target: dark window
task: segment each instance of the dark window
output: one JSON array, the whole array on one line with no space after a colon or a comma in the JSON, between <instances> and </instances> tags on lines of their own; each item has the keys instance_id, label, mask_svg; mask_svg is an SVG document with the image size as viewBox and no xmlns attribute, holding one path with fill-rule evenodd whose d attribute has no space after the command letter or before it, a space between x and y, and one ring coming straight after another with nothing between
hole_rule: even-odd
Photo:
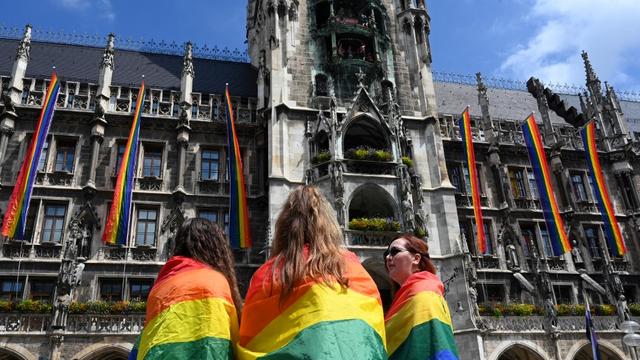
<instances>
[{"instance_id":1,"label":"dark window","mask_svg":"<svg viewBox=\"0 0 640 360\"><path fill-rule=\"evenodd\" d=\"M571 176L571 181L574 193L577 201L584 202L588 201L587 190L584 182L584 178L582 173L572 173Z\"/></svg>"},{"instance_id":2,"label":"dark window","mask_svg":"<svg viewBox=\"0 0 640 360\"><path fill-rule=\"evenodd\" d=\"M124 143L118 143L117 146L117 151L115 167L115 174L117 175L120 170L120 166L121 166L126 148L126 144Z\"/></svg>"},{"instance_id":3,"label":"dark window","mask_svg":"<svg viewBox=\"0 0 640 360\"><path fill-rule=\"evenodd\" d=\"M583 225L584 233L585 231L585 236L589 251L592 258L602 258L603 254L600 245L600 234L598 226L594 225Z\"/></svg>"},{"instance_id":4,"label":"dark window","mask_svg":"<svg viewBox=\"0 0 640 360\"><path fill-rule=\"evenodd\" d=\"M556 299L556 304L571 304L574 302L573 297L573 289L571 285L553 285L553 289Z\"/></svg>"},{"instance_id":5,"label":"dark window","mask_svg":"<svg viewBox=\"0 0 640 360\"><path fill-rule=\"evenodd\" d=\"M622 192L622 197L626 208L630 210L634 210L638 208L638 201L636 195L635 188L628 174L622 174L618 176L618 180L619 186Z\"/></svg>"},{"instance_id":6,"label":"dark window","mask_svg":"<svg viewBox=\"0 0 640 360\"><path fill-rule=\"evenodd\" d=\"M15 279L4 279L0 280L0 299L3 300L14 301L22 299L23 295L24 284L24 280L19 280Z\"/></svg>"},{"instance_id":7,"label":"dark window","mask_svg":"<svg viewBox=\"0 0 640 360\"><path fill-rule=\"evenodd\" d=\"M62 240L66 210L66 206L58 204L49 204L45 205L42 235L42 242L59 242Z\"/></svg>"},{"instance_id":8,"label":"dark window","mask_svg":"<svg viewBox=\"0 0 640 360\"><path fill-rule=\"evenodd\" d=\"M627 302L628 303L637 303L638 301L638 296L637 287L633 285L628 285L624 286L624 291Z\"/></svg>"},{"instance_id":9,"label":"dark window","mask_svg":"<svg viewBox=\"0 0 640 360\"><path fill-rule=\"evenodd\" d=\"M466 222L460 222L459 224L461 233L461 237L463 235L466 241L468 249L471 254L475 255L477 254L475 241L474 237L470 231L469 221L464 221Z\"/></svg>"},{"instance_id":10,"label":"dark window","mask_svg":"<svg viewBox=\"0 0 640 360\"><path fill-rule=\"evenodd\" d=\"M30 299L44 302L48 303L52 303L52 299L55 285L56 281L55 279L34 279L30 281L30 290L29 295Z\"/></svg>"},{"instance_id":11,"label":"dark window","mask_svg":"<svg viewBox=\"0 0 640 360\"><path fill-rule=\"evenodd\" d=\"M551 244L551 240L548 233L546 226L544 223L540 223L539 225L544 254L547 258L548 257L554 256L553 249Z\"/></svg>"},{"instance_id":12,"label":"dark window","mask_svg":"<svg viewBox=\"0 0 640 360\"><path fill-rule=\"evenodd\" d=\"M479 283L477 287L478 291L478 304L492 302L500 303L505 301L505 286L501 284L491 284Z\"/></svg>"},{"instance_id":13,"label":"dark window","mask_svg":"<svg viewBox=\"0 0 640 360\"><path fill-rule=\"evenodd\" d=\"M229 214L227 209L224 214L224 231L225 235L229 236Z\"/></svg>"},{"instance_id":14,"label":"dark window","mask_svg":"<svg viewBox=\"0 0 640 360\"><path fill-rule=\"evenodd\" d=\"M522 235L521 242L521 246L523 250L524 256L527 257L531 256L531 244L535 244L536 238L535 227L531 224L520 224L521 233Z\"/></svg>"},{"instance_id":15,"label":"dark window","mask_svg":"<svg viewBox=\"0 0 640 360\"><path fill-rule=\"evenodd\" d=\"M201 154L201 180L219 180L219 162L220 156L218 151L210 150L203 150Z\"/></svg>"},{"instance_id":16,"label":"dark window","mask_svg":"<svg viewBox=\"0 0 640 360\"><path fill-rule=\"evenodd\" d=\"M39 159L37 171L45 171L45 169L47 158L49 147L49 143L48 138L43 145L41 155Z\"/></svg>"},{"instance_id":17,"label":"dark window","mask_svg":"<svg viewBox=\"0 0 640 360\"><path fill-rule=\"evenodd\" d=\"M136 239L136 245L155 246L156 234L157 210L153 209L146 209L142 208L138 210L137 218Z\"/></svg>"},{"instance_id":18,"label":"dark window","mask_svg":"<svg viewBox=\"0 0 640 360\"><path fill-rule=\"evenodd\" d=\"M129 300L134 301L146 301L150 291L153 284L153 280L147 279L129 279Z\"/></svg>"},{"instance_id":19,"label":"dark window","mask_svg":"<svg viewBox=\"0 0 640 360\"><path fill-rule=\"evenodd\" d=\"M120 279L100 279L100 300L112 302L119 301L123 300L122 291L122 287L123 281Z\"/></svg>"},{"instance_id":20,"label":"dark window","mask_svg":"<svg viewBox=\"0 0 640 360\"><path fill-rule=\"evenodd\" d=\"M465 193L465 189L464 185L461 171L461 167L457 164L450 163L448 166L449 170L449 172L452 184L455 186L457 192L460 193Z\"/></svg>"},{"instance_id":21,"label":"dark window","mask_svg":"<svg viewBox=\"0 0 640 360\"><path fill-rule=\"evenodd\" d=\"M75 155L75 144L71 142L58 142L56 148L55 171L68 172L70 173L73 172Z\"/></svg>"},{"instance_id":22,"label":"dark window","mask_svg":"<svg viewBox=\"0 0 640 360\"><path fill-rule=\"evenodd\" d=\"M218 217L217 211L208 209L206 210L199 210L198 213L198 217L201 218L206 219L214 223L217 223Z\"/></svg>"},{"instance_id":23,"label":"dark window","mask_svg":"<svg viewBox=\"0 0 640 360\"><path fill-rule=\"evenodd\" d=\"M523 169L516 168L514 169L509 169L509 176L512 190L514 198L526 198L527 196L525 178Z\"/></svg>"},{"instance_id":24,"label":"dark window","mask_svg":"<svg viewBox=\"0 0 640 360\"><path fill-rule=\"evenodd\" d=\"M485 219L483 222L483 225L485 236L487 247L486 253L489 254L493 254L493 247L491 229L491 222ZM472 222L473 231L475 242L477 245L477 227L474 220ZM478 247L478 245L474 246Z\"/></svg>"},{"instance_id":25,"label":"dark window","mask_svg":"<svg viewBox=\"0 0 640 360\"><path fill-rule=\"evenodd\" d=\"M537 184L535 179L535 175L531 169L529 169L527 173L528 180L529 184L529 189L531 194L531 198L536 200L539 199Z\"/></svg>"},{"instance_id":26,"label":"dark window","mask_svg":"<svg viewBox=\"0 0 640 360\"><path fill-rule=\"evenodd\" d=\"M162 149L157 147L145 147L144 151L143 170L143 177L160 177L161 172L162 154Z\"/></svg>"}]
</instances>

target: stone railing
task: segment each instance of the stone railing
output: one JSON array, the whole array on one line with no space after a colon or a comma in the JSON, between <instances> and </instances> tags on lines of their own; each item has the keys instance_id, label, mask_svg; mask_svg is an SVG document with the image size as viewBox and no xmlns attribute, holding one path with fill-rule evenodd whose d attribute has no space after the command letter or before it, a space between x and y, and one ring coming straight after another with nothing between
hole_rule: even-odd
<instances>
[{"instance_id":1,"label":"stone railing","mask_svg":"<svg viewBox=\"0 0 640 360\"><path fill-rule=\"evenodd\" d=\"M384 175L396 175L396 170L397 164L392 162L369 161L367 160L353 160L349 159L344 161L347 169L346 172L351 173L367 174Z\"/></svg>"},{"instance_id":2,"label":"stone railing","mask_svg":"<svg viewBox=\"0 0 640 360\"><path fill-rule=\"evenodd\" d=\"M481 322L487 330L505 332L540 332L545 331L545 316L506 316L502 317L482 316ZM584 316L558 316L557 330L563 332L585 332L585 320ZM618 331L617 324L617 316L593 316L593 322L596 331Z\"/></svg>"},{"instance_id":3,"label":"stone railing","mask_svg":"<svg viewBox=\"0 0 640 360\"><path fill-rule=\"evenodd\" d=\"M357 246L372 246L387 247L393 240L399 236L400 232L371 231L367 231L345 230L345 234L348 245Z\"/></svg>"},{"instance_id":4,"label":"stone railing","mask_svg":"<svg viewBox=\"0 0 640 360\"><path fill-rule=\"evenodd\" d=\"M5 333L31 333L38 332L42 333L47 332L52 314L32 314L10 313L0 313L0 334Z\"/></svg>"},{"instance_id":5,"label":"stone railing","mask_svg":"<svg viewBox=\"0 0 640 360\"><path fill-rule=\"evenodd\" d=\"M101 334L139 334L143 328L146 314L101 315L79 314L71 314L68 318L66 333L83 334L90 334L94 333Z\"/></svg>"},{"instance_id":6,"label":"stone railing","mask_svg":"<svg viewBox=\"0 0 640 360\"><path fill-rule=\"evenodd\" d=\"M61 245L57 243L41 244L34 244L26 242L12 241L4 244L2 247L2 257L9 258L20 258L27 259L31 258L46 259L59 259L61 256Z\"/></svg>"}]
</instances>

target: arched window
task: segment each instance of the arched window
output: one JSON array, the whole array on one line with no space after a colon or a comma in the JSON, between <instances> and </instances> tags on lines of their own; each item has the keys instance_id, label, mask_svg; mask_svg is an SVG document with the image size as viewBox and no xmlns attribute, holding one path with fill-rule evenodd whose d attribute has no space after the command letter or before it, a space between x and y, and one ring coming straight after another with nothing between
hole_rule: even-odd
<instances>
[{"instance_id":1,"label":"arched window","mask_svg":"<svg viewBox=\"0 0 640 360\"><path fill-rule=\"evenodd\" d=\"M394 201L392 197L385 190L379 186L374 184L364 184L354 191L353 196L349 205L348 216L350 220L358 218L373 218L396 219ZM375 202L371 200L375 198Z\"/></svg>"},{"instance_id":2,"label":"arched window","mask_svg":"<svg viewBox=\"0 0 640 360\"><path fill-rule=\"evenodd\" d=\"M499 356L498 360L518 360L522 359L537 360L544 360L542 356L535 352L531 349L525 346L519 345L515 345L510 347L506 350Z\"/></svg>"},{"instance_id":3,"label":"arched window","mask_svg":"<svg viewBox=\"0 0 640 360\"><path fill-rule=\"evenodd\" d=\"M344 134L343 147L345 154L352 150L363 148L378 150L390 151L391 149L390 143L387 135L381 125L377 122L369 117L364 116L352 121L352 122L348 127Z\"/></svg>"}]
</instances>

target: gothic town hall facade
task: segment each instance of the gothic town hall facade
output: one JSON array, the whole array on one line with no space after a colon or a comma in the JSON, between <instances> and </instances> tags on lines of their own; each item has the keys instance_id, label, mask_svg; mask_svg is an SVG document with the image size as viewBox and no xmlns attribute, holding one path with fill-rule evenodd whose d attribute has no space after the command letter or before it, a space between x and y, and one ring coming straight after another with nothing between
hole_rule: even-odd
<instances>
[{"instance_id":1,"label":"gothic town hall facade","mask_svg":"<svg viewBox=\"0 0 640 360\"><path fill-rule=\"evenodd\" d=\"M640 316L640 101L618 95L612 87L598 78L596 65L583 53L586 83L577 91L556 91L565 103L597 121L599 156L628 252L621 258L607 248L602 221L590 183L579 131L549 108L546 98L518 82L507 83L480 76L449 76L432 72L428 5L419 0L249 0L247 21L248 55L195 46L120 42L116 36L87 38L39 33L37 28L3 29L0 39L0 209L4 213L41 108L53 66L62 82L53 123L38 166L24 239L2 239L0 246L0 359L125 359L144 322L144 301L158 271L171 251L173 234L185 218L202 217L226 226L229 190L223 91L226 82L230 84L244 166L254 248L236 252L238 277L244 290L254 270L269 256L270 239L281 204L291 190L304 183L316 184L331 202L344 233L346 246L358 255L380 289L384 305L388 307L392 294L382 259L382 251L399 232L413 232L425 238L444 284L462 359L591 359L585 332L583 302L590 301L603 359L637 359L637 354L622 344L621 321ZM142 74L147 87L142 118L130 237L124 246L106 246L100 241ZM531 112L536 112L553 174L552 185L574 250L559 258L553 255L520 125ZM488 252L480 255L476 247L469 174L457 120L467 104L470 108Z\"/></svg>"}]
</instances>

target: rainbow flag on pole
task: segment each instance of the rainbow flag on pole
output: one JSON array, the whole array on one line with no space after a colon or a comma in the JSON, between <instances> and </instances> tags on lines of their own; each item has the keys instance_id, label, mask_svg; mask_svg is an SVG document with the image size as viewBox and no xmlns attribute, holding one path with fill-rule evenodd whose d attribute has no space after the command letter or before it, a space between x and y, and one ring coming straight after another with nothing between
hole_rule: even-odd
<instances>
[{"instance_id":1,"label":"rainbow flag on pole","mask_svg":"<svg viewBox=\"0 0 640 360\"><path fill-rule=\"evenodd\" d=\"M137 154L139 142L139 137L141 117L140 116L144 102L145 90L145 85L143 80L139 90L132 124L127 142L118 173L117 179L110 211L102 238L104 243L114 245L119 244L123 245L127 242L132 205L132 199L135 177Z\"/></svg>"},{"instance_id":2,"label":"rainbow flag on pole","mask_svg":"<svg viewBox=\"0 0 640 360\"><path fill-rule=\"evenodd\" d=\"M338 285L332 286L310 279L295 287L290 296L281 302L279 278L273 271L275 262L273 258L260 267L253 276L246 298L243 310L236 358L242 360L269 359L320 359L333 360L356 359L386 359L384 322L382 305L376 285L353 253L346 253L345 258L346 267L345 275L348 280L348 289L343 289Z\"/></svg>"},{"instance_id":3,"label":"rainbow flag on pole","mask_svg":"<svg viewBox=\"0 0 640 360\"><path fill-rule=\"evenodd\" d=\"M396 293L394 300L385 318L389 359L416 360L457 360L459 357L454 337L451 318L448 306L444 296L444 286L437 276L427 271L422 271L411 275Z\"/></svg>"},{"instance_id":4,"label":"rainbow flag on pole","mask_svg":"<svg viewBox=\"0 0 640 360\"><path fill-rule=\"evenodd\" d=\"M227 108L226 114L226 118L228 141L228 170L230 181L229 233L229 237L231 244L234 248L248 248L252 246L252 242L251 238L244 176L241 152L235 127L235 121L229 88L227 83L225 91L225 96Z\"/></svg>"},{"instance_id":5,"label":"rainbow flag on pole","mask_svg":"<svg viewBox=\"0 0 640 360\"><path fill-rule=\"evenodd\" d=\"M145 326L129 356L129 360L144 360L168 359L183 360L210 359L233 359L233 345L238 335L238 320L228 281L221 273L193 259L180 256L170 258L159 272L158 277L148 297Z\"/></svg>"},{"instance_id":6,"label":"rainbow flag on pole","mask_svg":"<svg viewBox=\"0 0 640 360\"><path fill-rule=\"evenodd\" d=\"M571 251L572 246L568 240L564 225L554 193L551 178L551 172L547 160L541 135L533 114L527 118L526 122L522 124L523 134L535 177L541 204L547 228L551 241L552 248L554 256L560 256L567 252Z\"/></svg>"},{"instance_id":7,"label":"rainbow flag on pole","mask_svg":"<svg viewBox=\"0 0 640 360\"><path fill-rule=\"evenodd\" d=\"M469 107L467 107L462 114L459 124L461 137L469 171L471 193L475 219L477 247L479 252L483 254L487 253L487 246L481 206L481 193L479 185L479 180L477 172L476 161L471 126Z\"/></svg>"},{"instance_id":8,"label":"rainbow flag on pole","mask_svg":"<svg viewBox=\"0 0 640 360\"><path fill-rule=\"evenodd\" d=\"M619 225L615 216L615 212L610 197L603 170L600 163L597 151L595 121L591 121L581 130L589 172L592 182L592 186L604 223L605 231L610 249L619 256L623 256L626 252L626 248Z\"/></svg>"},{"instance_id":9,"label":"rainbow flag on pole","mask_svg":"<svg viewBox=\"0 0 640 360\"><path fill-rule=\"evenodd\" d=\"M45 97L41 111L40 117L36 126L33 136L27 149L26 156L21 167L12 193L7 206L3 222L2 235L6 237L24 240L25 231L29 206L37 171L38 164L42 153L43 146L47 140L47 136L51 125L55 109L56 101L60 86L60 82L54 70Z\"/></svg>"}]
</instances>

